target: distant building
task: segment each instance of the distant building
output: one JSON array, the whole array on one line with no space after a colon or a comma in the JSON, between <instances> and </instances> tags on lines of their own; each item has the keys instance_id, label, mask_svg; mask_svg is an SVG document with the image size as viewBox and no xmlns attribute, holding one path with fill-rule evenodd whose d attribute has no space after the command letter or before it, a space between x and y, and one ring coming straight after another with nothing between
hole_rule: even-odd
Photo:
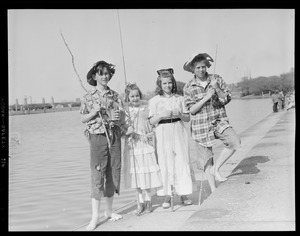
<instances>
[{"instance_id":1,"label":"distant building","mask_svg":"<svg viewBox=\"0 0 300 236\"><path fill-rule=\"evenodd\" d=\"M58 104L58 106L57 104L55 108L59 108L57 109L62 108L64 107L62 104Z\"/></svg>"}]
</instances>

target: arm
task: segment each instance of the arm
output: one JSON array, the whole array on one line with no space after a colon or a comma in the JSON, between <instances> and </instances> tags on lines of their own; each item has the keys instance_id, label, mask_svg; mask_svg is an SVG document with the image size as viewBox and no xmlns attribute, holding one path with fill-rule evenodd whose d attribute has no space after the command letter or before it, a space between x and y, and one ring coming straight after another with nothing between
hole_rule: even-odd
<instances>
[{"instance_id":1,"label":"arm","mask_svg":"<svg viewBox=\"0 0 300 236\"><path fill-rule=\"evenodd\" d=\"M179 116L179 117L182 121L187 122L191 121L190 120L190 115L186 113L181 113L180 111Z\"/></svg>"},{"instance_id":2,"label":"arm","mask_svg":"<svg viewBox=\"0 0 300 236\"><path fill-rule=\"evenodd\" d=\"M92 109L89 112L89 109L88 109L85 101L84 101L81 106L80 114L81 112L82 116L81 114L81 120L84 124L85 123L89 121L97 115L97 114L100 110L100 105L98 104L94 104Z\"/></svg>"},{"instance_id":3,"label":"arm","mask_svg":"<svg viewBox=\"0 0 300 236\"><path fill-rule=\"evenodd\" d=\"M82 124L83 123L85 123L89 121L96 115L97 115L97 112L95 111L91 111L91 112L87 114L83 114L81 117Z\"/></svg>"},{"instance_id":4,"label":"arm","mask_svg":"<svg viewBox=\"0 0 300 236\"><path fill-rule=\"evenodd\" d=\"M223 79L219 76L217 76L216 79L212 79L211 82L212 87L214 88L222 105L226 105L227 104L231 101L231 94L230 90L229 90L227 85Z\"/></svg>"},{"instance_id":5,"label":"arm","mask_svg":"<svg viewBox=\"0 0 300 236\"><path fill-rule=\"evenodd\" d=\"M152 126L156 125L161 119L160 117L156 115L156 110L155 101L154 103L155 96L154 98L150 99L148 103L149 114L148 115L149 124Z\"/></svg>"},{"instance_id":6,"label":"arm","mask_svg":"<svg viewBox=\"0 0 300 236\"><path fill-rule=\"evenodd\" d=\"M215 92L215 89L213 88L209 88L206 94L201 100L190 107L190 111L193 115L199 111L208 100L210 100L210 99Z\"/></svg>"},{"instance_id":7,"label":"arm","mask_svg":"<svg viewBox=\"0 0 300 236\"><path fill-rule=\"evenodd\" d=\"M178 116L181 120L185 122L189 122L190 120L190 114L188 110L187 109L185 101L185 97L183 96L184 97L179 97L181 98L180 101L180 107L181 111L180 109Z\"/></svg>"},{"instance_id":8,"label":"arm","mask_svg":"<svg viewBox=\"0 0 300 236\"><path fill-rule=\"evenodd\" d=\"M149 121L151 125L155 125L160 121L164 119L171 119L171 113L172 115L171 111L165 111L161 113L153 116L149 118Z\"/></svg>"}]
</instances>

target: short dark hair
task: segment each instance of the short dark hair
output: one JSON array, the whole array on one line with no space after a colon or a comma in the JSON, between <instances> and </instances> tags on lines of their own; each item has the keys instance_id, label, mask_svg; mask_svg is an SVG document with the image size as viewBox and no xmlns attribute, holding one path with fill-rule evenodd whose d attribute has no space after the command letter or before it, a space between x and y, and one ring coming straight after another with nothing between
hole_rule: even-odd
<instances>
[{"instance_id":1,"label":"short dark hair","mask_svg":"<svg viewBox=\"0 0 300 236\"><path fill-rule=\"evenodd\" d=\"M197 55L191 62L191 67L194 68L195 64L202 61L205 61L206 66L209 67L210 63L209 62L204 55L200 54L201 55Z\"/></svg>"},{"instance_id":2,"label":"short dark hair","mask_svg":"<svg viewBox=\"0 0 300 236\"><path fill-rule=\"evenodd\" d=\"M167 69L169 70L160 70L158 71L159 75L156 82L157 87L156 88L155 93L159 95L163 95L164 92L163 92L161 84L161 78L171 78L172 84L172 88L171 92L173 93L177 93L177 86L176 81L173 75L173 70Z\"/></svg>"},{"instance_id":3,"label":"short dark hair","mask_svg":"<svg viewBox=\"0 0 300 236\"><path fill-rule=\"evenodd\" d=\"M143 96L141 91L139 87L134 83L132 84L127 84L125 90L125 102L129 102L129 97L130 91L135 90L137 90L139 92L140 98L141 100Z\"/></svg>"}]
</instances>

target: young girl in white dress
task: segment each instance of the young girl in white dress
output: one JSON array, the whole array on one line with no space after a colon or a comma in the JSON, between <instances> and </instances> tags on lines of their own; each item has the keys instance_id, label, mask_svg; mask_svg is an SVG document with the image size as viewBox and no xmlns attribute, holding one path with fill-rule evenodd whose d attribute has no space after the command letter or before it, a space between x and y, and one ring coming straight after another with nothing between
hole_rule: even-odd
<instances>
[{"instance_id":1,"label":"young girl in white dress","mask_svg":"<svg viewBox=\"0 0 300 236\"><path fill-rule=\"evenodd\" d=\"M125 92L125 102L129 102L128 113L129 118L126 119L126 123L128 127L125 138L124 155L124 177L125 187L135 188L138 192L139 198L139 205L136 212L137 215L141 215L144 213L148 213L152 212L151 196L156 192L156 189L162 186L162 182L160 169L157 163L153 140L153 132L150 124L148 118L149 111L146 105L141 105L142 93L136 84L127 84Z\"/></svg>"},{"instance_id":2,"label":"young girl in white dress","mask_svg":"<svg viewBox=\"0 0 300 236\"><path fill-rule=\"evenodd\" d=\"M189 158L188 139L188 134L183 122L188 122L190 117L183 104L183 96L176 94L177 90L176 82L173 73L173 68L158 70L157 73L159 74L157 82L156 96L149 100L149 120L151 124L156 126L155 128L156 142L157 146L156 147L158 159L158 163L161 170L163 184L163 188L157 191L157 196L165 196L164 202L161 207L168 208L171 206L171 201L172 187L175 194L180 195L182 203L186 205L191 205L192 201L185 196L192 193L192 183Z\"/></svg>"}]
</instances>

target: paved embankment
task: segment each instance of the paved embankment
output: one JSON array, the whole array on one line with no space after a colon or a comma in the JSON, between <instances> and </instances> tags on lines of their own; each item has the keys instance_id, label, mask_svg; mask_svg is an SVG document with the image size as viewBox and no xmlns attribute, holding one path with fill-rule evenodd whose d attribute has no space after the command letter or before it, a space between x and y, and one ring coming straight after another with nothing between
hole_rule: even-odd
<instances>
[{"instance_id":1,"label":"paved embankment","mask_svg":"<svg viewBox=\"0 0 300 236\"><path fill-rule=\"evenodd\" d=\"M220 231L227 230L234 231L279 230L288 231L295 230L295 167L294 163L295 153L295 109L273 113L241 134L242 143L240 148L226 163L221 169L221 173L229 178L226 182L218 183L217 189L211 194L207 181L201 172L196 173L196 181L193 194L190 196L195 205L185 206L180 205L179 196L175 200L175 211L173 212L169 209L164 209L160 206L164 198L153 197L153 203L154 211L150 214L146 214L139 217L134 215L135 204L128 205L117 211L123 215L123 219L116 222L104 220L94 231ZM201 205L198 207L199 187L202 180L203 188L201 198ZM221 149L220 146L214 151L217 157ZM82 226L79 230L86 230Z\"/></svg>"}]
</instances>

